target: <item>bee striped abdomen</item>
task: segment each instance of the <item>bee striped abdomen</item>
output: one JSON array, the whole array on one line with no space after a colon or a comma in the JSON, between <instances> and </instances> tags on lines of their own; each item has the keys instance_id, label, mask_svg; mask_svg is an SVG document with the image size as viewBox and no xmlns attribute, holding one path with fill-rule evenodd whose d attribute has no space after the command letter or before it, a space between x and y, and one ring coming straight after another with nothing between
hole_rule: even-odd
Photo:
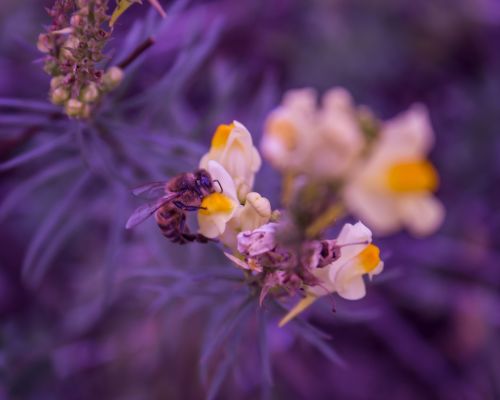
<instances>
[{"instance_id":1,"label":"bee striped abdomen","mask_svg":"<svg viewBox=\"0 0 500 400\"><path fill-rule=\"evenodd\" d=\"M156 221L163 235L173 243L184 244L195 241L204 243L208 241L203 235L190 233L189 229L186 224L186 214L175 206L170 204L169 204L159 209L156 213Z\"/></svg>"}]
</instances>

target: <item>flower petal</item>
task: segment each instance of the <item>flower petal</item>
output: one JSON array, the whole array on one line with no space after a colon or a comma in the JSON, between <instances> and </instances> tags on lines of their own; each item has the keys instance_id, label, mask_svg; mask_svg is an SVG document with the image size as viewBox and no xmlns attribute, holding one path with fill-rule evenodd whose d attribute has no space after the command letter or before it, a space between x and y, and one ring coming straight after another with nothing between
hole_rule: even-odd
<instances>
[{"instance_id":1,"label":"flower petal","mask_svg":"<svg viewBox=\"0 0 500 400\"><path fill-rule=\"evenodd\" d=\"M361 185L354 184L347 187L344 193L346 203L353 213L362 220L374 231L378 234L383 235L389 234L398 230L401 225L396 207L396 199L388 194L371 190Z\"/></svg>"},{"instance_id":2,"label":"flower petal","mask_svg":"<svg viewBox=\"0 0 500 400\"><path fill-rule=\"evenodd\" d=\"M217 213L209 215L205 215L199 212L198 213L198 218L199 232L208 238L215 238L223 234L226 228L226 224L231 218L234 212L235 211L228 213Z\"/></svg>"},{"instance_id":3,"label":"flower petal","mask_svg":"<svg viewBox=\"0 0 500 400\"><path fill-rule=\"evenodd\" d=\"M408 158L420 157L428 153L434 142L434 135L427 110L422 104L414 104L410 109L398 115L392 119L386 122L381 131L381 140L383 144L392 148L393 153L398 153L401 157Z\"/></svg>"},{"instance_id":4,"label":"flower petal","mask_svg":"<svg viewBox=\"0 0 500 400\"><path fill-rule=\"evenodd\" d=\"M361 221L353 225L348 223L344 225L336 241L337 246L343 246L341 249L341 258L345 263L363 251L372 240L372 233Z\"/></svg>"},{"instance_id":5,"label":"flower petal","mask_svg":"<svg viewBox=\"0 0 500 400\"><path fill-rule=\"evenodd\" d=\"M423 195L411 195L403 197L398 203L398 209L405 224L412 234L419 237L434 233L441 225L445 216L445 209L441 202L433 196L429 194L425 194Z\"/></svg>"},{"instance_id":6,"label":"flower petal","mask_svg":"<svg viewBox=\"0 0 500 400\"><path fill-rule=\"evenodd\" d=\"M235 185L233 180L229 174L222 165L217 162L213 160L209 160L207 164L207 169L211 176L213 180L218 180L223 190L224 194L232 199L237 200L236 190Z\"/></svg>"},{"instance_id":7,"label":"flower petal","mask_svg":"<svg viewBox=\"0 0 500 400\"><path fill-rule=\"evenodd\" d=\"M337 293L342 297L349 300L358 300L366 296L366 289L364 281L362 275L358 275L350 279L342 281L337 283Z\"/></svg>"}]
</instances>

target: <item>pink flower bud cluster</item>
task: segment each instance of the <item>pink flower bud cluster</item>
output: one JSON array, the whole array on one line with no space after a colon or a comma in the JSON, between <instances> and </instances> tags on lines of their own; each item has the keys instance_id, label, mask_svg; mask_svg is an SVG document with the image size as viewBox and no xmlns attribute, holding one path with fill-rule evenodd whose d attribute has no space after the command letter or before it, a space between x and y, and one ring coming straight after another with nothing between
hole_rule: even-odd
<instances>
[{"instance_id":1,"label":"pink flower bud cluster","mask_svg":"<svg viewBox=\"0 0 500 400\"><path fill-rule=\"evenodd\" d=\"M50 86L50 99L55 104L64 106L68 116L76 118L88 118L104 93L115 88L121 81L123 73L119 68L113 67L105 71L96 65L105 58L103 50L111 33L106 24L109 19L107 12L108 0L56 0L52 8L46 10L52 18L52 22L46 32L39 35L37 47L42 52L46 54L44 70L53 77Z\"/></svg>"},{"instance_id":2,"label":"pink flower bud cluster","mask_svg":"<svg viewBox=\"0 0 500 400\"><path fill-rule=\"evenodd\" d=\"M277 292L281 291L285 294L292 295L305 285L314 286L320 283L318 279L313 273L315 269L325 267L340 257L340 249L335 240L310 240L302 242L298 245L286 245L280 239L280 223L269 223L251 231L245 231L238 234L238 251L244 258L244 262L237 264L249 271L255 281L261 289L260 301L262 302L271 289Z\"/></svg>"}]
</instances>

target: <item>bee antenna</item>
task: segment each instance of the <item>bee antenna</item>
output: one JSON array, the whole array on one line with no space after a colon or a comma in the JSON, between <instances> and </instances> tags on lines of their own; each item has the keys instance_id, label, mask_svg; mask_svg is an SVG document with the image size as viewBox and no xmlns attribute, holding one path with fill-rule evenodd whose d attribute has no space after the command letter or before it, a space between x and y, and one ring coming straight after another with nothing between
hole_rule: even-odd
<instances>
[{"instance_id":1,"label":"bee antenna","mask_svg":"<svg viewBox=\"0 0 500 400\"><path fill-rule=\"evenodd\" d=\"M220 180L213 180L213 182L217 182L217 185L218 183L220 189L220 193L223 193L223 189L220 182L218 181Z\"/></svg>"}]
</instances>

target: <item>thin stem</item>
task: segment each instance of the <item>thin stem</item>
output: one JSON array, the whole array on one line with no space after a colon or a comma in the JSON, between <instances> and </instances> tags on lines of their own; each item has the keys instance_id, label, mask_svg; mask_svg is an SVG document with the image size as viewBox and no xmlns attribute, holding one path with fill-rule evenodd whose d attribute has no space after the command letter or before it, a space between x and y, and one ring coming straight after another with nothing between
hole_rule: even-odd
<instances>
[{"instance_id":1,"label":"thin stem","mask_svg":"<svg viewBox=\"0 0 500 400\"><path fill-rule=\"evenodd\" d=\"M343 205L338 203L334 203L336 204L331 205L328 209L317 218L313 222L306 230L306 234L308 238L314 238L318 236L322 232L334 223L334 222L345 214L345 209Z\"/></svg>"},{"instance_id":2,"label":"thin stem","mask_svg":"<svg viewBox=\"0 0 500 400\"><path fill-rule=\"evenodd\" d=\"M153 37L149 37L139 45L121 62L118 65L119 68L124 69L128 66L134 61L143 53L148 49L155 43L155 39Z\"/></svg>"}]
</instances>

